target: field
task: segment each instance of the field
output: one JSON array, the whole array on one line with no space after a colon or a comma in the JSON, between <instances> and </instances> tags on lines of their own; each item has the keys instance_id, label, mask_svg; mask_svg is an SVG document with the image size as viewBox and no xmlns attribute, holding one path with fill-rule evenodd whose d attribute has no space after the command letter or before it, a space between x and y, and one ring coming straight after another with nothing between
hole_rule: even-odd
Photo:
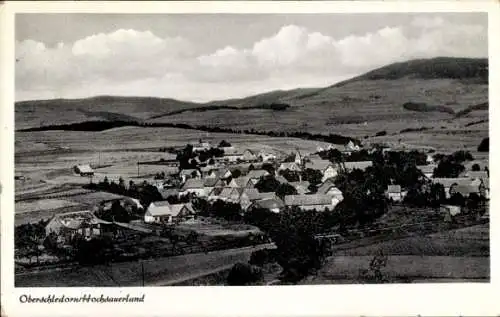
<instances>
[{"instance_id":1,"label":"field","mask_svg":"<svg viewBox=\"0 0 500 317\"><path fill-rule=\"evenodd\" d=\"M337 283L357 283L361 270L368 269L370 262L374 256L381 253L388 256L387 265L380 270L394 281L415 282L442 280L473 280L488 281L490 277L489 234L489 225L478 225L471 227L425 235L387 241L366 246L339 251L327 261L326 265L316 275L305 282L306 284Z\"/></svg>"}]
</instances>

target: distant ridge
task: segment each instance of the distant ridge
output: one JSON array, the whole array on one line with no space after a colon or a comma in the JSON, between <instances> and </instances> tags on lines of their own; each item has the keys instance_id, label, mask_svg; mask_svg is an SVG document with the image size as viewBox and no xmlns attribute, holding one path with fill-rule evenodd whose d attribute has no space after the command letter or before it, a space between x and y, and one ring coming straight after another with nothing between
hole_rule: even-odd
<instances>
[{"instance_id":1,"label":"distant ridge","mask_svg":"<svg viewBox=\"0 0 500 317\"><path fill-rule=\"evenodd\" d=\"M443 57L437 57L429 59L417 59L404 62L395 63L375 69L364 74L335 84L329 87L340 87L353 82L364 80L394 80L406 77L411 77L423 79L436 79L440 78L461 79L476 79L478 83L488 84L488 58L465 58Z\"/></svg>"}]
</instances>

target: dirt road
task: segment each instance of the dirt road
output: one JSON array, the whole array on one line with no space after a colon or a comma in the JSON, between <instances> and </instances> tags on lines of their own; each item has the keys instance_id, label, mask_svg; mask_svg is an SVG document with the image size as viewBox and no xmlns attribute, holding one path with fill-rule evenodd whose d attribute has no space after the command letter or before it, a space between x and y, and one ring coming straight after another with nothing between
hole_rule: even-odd
<instances>
[{"instance_id":1,"label":"dirt road","mask_svg":"<svg viewBox=\"0 0 500 317\"><path fill-rule=\"evenodd\" d=\"M142 286L144 281L144 286L163 286L179 282L188 279L195 278L221 270L226 269L238 262L247 262L252 252L260 249L273 248L274 244L264 244L253 247L248 247L203 253L190 254L179 256L154 259L134 262L114 263L110 265L103 265L88 267L69 268L63 270L16 274L15 279L15 287L95 287L118 286Z\"/></svg>"}]
</instances>

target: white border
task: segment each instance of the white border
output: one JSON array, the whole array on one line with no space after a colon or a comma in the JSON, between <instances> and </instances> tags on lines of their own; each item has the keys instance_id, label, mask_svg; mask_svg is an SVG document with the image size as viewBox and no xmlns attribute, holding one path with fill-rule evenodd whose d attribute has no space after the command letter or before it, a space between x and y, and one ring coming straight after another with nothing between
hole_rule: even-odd
<instances>
[{"instance_id":1,"label":"white border","mask_svg":"<svg viewBox=\"0 0 500 317\"><path fill-rule=\"evenodd\" d=\"M499 204L493 193L491 203L491 284L454 284L376 285L366 286L356 285L261 287L230 287L124 288L47 288L29 289L13 288L13 214L14 191L13 181L14 147L13 129L14 121L14 13L62 12L113 13L283 13L414 12L489 12L490 122L494 123L499 114L496 106L500 104L498 92L493 87L500 87L500 82L495 75L500 69L498 54L499 50L498 32L499 28L499 13L498 2L484 1L416 1L412 2L346 1L265 2L261 1L239 2L228 1L210 2L158 2L9 2L1 8L0 27L1 81L0 105L1 141L0 179L2 184L1 201L1 281L2 311L6 315L46 316L69 315L80 316L99 315L148 316L152 315L173 316L342 316L405 316L412 315L453 316L464 315L487 316L500 314L499 295L500 276L494 266L499 267L499 233L496 229L500 216L496 215ZM142 294L143 290L146 294L145 304L20 304L18 299L20 294L26 293L43 296L51 293L77 297L88 292L94 295ZM490 154L491 189L494 193L497 187L498 169L494 163L499 156L496 148L492 147ZM499 130L494 124L490 124L492 143Z\"/></svg>"}]
</instances>

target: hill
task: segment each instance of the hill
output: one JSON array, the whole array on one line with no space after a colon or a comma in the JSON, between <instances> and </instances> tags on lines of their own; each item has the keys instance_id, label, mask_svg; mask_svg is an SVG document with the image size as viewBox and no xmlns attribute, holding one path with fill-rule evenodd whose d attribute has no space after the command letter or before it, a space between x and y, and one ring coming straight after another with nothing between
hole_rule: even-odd
<instances>
[{"instance_id":1,"label":"hill","mask_svg":"<svg viewBox=\"0 0 500 317\"><path fill-rule=\"evenodd\" d=\"M343 82L322 88L297 89L286 91L273 91L243 98L199 103L160 98L101 96L87 99L34 101L16 103L16 129L95 120L141 121L156 124L163 123L213 126L238 130L275 131L304 131L323 134L334 133L374 141L398 142L402 137L409 142L436 146L444 142L456 142L470 138L470 145L476 147L480 140L488 135L488 59L449 58L441 57L430 59L422 59L388 65ZM400 134L402 130L416 132Z\"/></svg>"}]
</instances>

